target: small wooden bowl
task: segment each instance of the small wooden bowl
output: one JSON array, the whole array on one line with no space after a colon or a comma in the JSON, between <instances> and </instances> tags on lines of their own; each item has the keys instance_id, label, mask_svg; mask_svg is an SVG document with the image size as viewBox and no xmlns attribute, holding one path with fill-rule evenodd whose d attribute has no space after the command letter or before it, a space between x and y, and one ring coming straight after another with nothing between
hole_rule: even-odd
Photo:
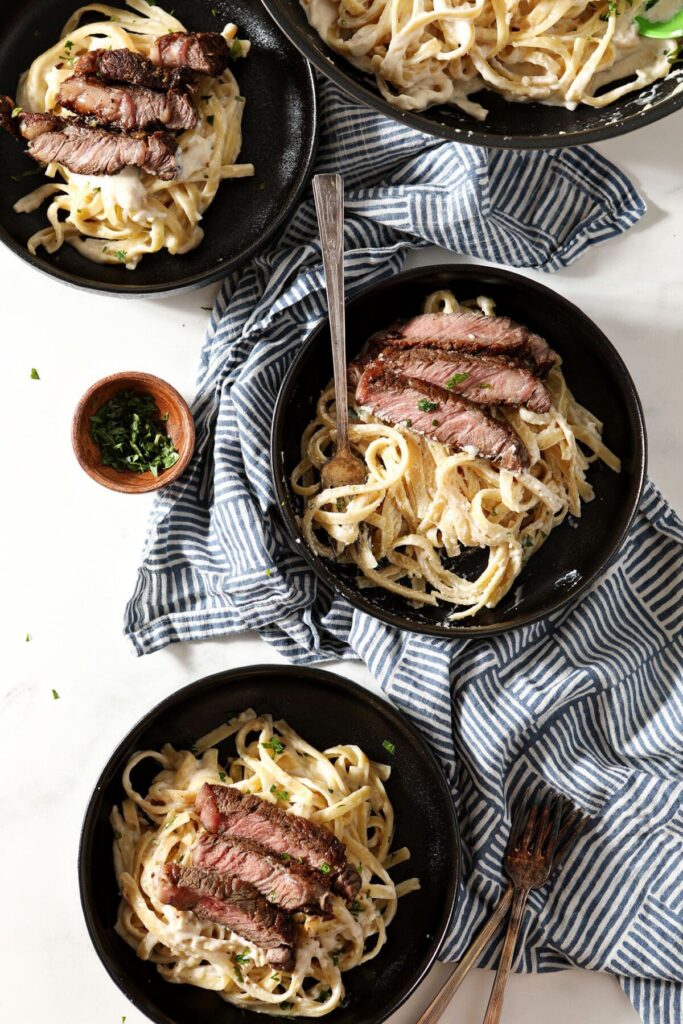
<instances>
[{"instance_id":1,"label":"small wooden bowl","mask_svg":"<svg viewBox=\"0 0 683 1024\"><path fill-rule=\"evenodd\" d=\"M122 372L105 377L91 386L78 403L72 423L72 445L79 464L90 477L107 488L124 493L143 493L160 489L177 479L186 468L193 452L195 441L195 426L189 407L178 391L165 381L155 376L140 372ZM151 472L139 473L118 470L102 464L100 447L91 439L90 417L115 395L124 390L151 394L162 417L168 415L165 427L180 456L176 464L155 477Z\"/></svg>"}]
</instances>

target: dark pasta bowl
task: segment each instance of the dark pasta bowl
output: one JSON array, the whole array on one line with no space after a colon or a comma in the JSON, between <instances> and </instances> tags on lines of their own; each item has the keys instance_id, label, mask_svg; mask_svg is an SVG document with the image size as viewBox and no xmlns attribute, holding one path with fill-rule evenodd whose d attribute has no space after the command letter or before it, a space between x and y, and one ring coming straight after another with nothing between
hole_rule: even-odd
<instances>
[{"instance_id":1,"label":"dark pasta bowl","mask_svg":"<svg viewBox=\"0 0 683 1024\"><path fill-rule=\"evenodd\" d=\"M371 76L358 69L328 46L309 23L300 0L261 0L283 31L316 68L354 99L407 126L452 141L495 148L530 149L551 149L595 142L627 133L664 117L683 107L683 92L677 72L637 92L627 94L605 108L579 107L573 111L540 103L510 102L494 92L485 89L469 98L483 104L489 112L485 121L480 122L453 105L440 105L420 112L399 110L384 99Z\"/></svg>"},{"instance_id":2,"label":"dark pasta bowl","mask_svg":"<svg viewBox=\"0 0 683 1024\"><path fill-rule=\"evenodd\" d=\"M357 568L317 556L304 541L298 521L304 506L289 484L292 473L300 459L300 440L305 428L314 417L317 400L333 375L328 323L322 322L297 354L283 382L274 411L271 452L273 480L279 508L295 548L309 563L324 591L342 594L353 606L399 629L443 637L491 635L539 621L588 590L618 552L637 510L646 472L646 437L642 408L631 377L615 347L586 315L556 292L516 273L490 267L445 264L407 271L366 288L347 303L347 357L352 360L370 335L399 318L418 314L428 293L449 288L462 300L485 294L496 300L497 310L543 335L562 358L565 378L576 399L604 423L603 441L623 462L619 475L598 461L590 466L588 476L597 496L582 506L582 517L559 524L525 566L510 591L495 608L483 609L471 618L448 622L453 605L412 607L404 598L379 588L359 589ZM467 549L448 566L468 578L476 578L486 565L486 555L477 549Z\"/></svg>"},{"instance_id":3,"label":"dark pasta bowl","mask_svg":"<svg viewBox=\"0 0 683 1024\"><path fill-rule=\"evenodd\" d=\"M184 687L151 710L125 737L109 759L95 787L86 812L79 851L79 880L82 905L89 933L97 953L114 982L140 1011L159 1024L239 1024L252 1016L222 1000L218 994L188 985L169 984L159 975L153 963L140 960L114 930L119 899L112 858L113 833L109 820L112 807L124 797L120 775L133 752L146 749L159 750L167 741L181 748L247 707L283 719L320 750L340 742L358 744L372 760L392 763L392 774L385 787L396 814L395 849L408 844L412 858L391 871L397 881L416 876L423 880L422 891L401 898L383 950L367 965L343 975L349 1003L330 1014L335 1024L381 1024L402 1005L431 968L446 934L459 892L462 864L460 841L452 798L441 770L423 737L391 705L356 684L334 674L315 669L262 665L215 674ZM160 767L149 760L134 770L133 784L147 787ZM221 757L230 756L230 743L221 745ZM384 748L383 740L393 744L393 755Z\"/></svg>"},{"instance_id":4,"label":"dark pasta bowl","mask_svg":"<svg viewBox=\"0 0 683 1024\"><path fill-rule=\"evenodd\" d=\"M44 205L28 215L13 212L14 202L48 180L19 143L0 130L0 174L4 183L0 194L0 239L17 255L40 270L68 284L119 296L145 296L195 288L223 278L260 250L275 235L295 208L311 174L318 136L316 89L312 70L259 4L244 0L174 0L165 5L190 30L217 31L229 21L237 23L240 35L253 43L248 57L230 64L246 101L243 122L243 145L238 161L255 164L255 176L224 181L201 223L206 235L198 247L185 254L172 256L166 251L145 255L133 271L122 265L102 265L90 261L66 243L51 256L41 247L33 257L26 246L29 237L48 224ZM57 42L67 19L80 5L74 0L28 0L5 9L0 40L0 93L15 97L19 77L39 54ZM111 6L125 8L124 0L111 0Z\"/></svg>"}]
</instances>

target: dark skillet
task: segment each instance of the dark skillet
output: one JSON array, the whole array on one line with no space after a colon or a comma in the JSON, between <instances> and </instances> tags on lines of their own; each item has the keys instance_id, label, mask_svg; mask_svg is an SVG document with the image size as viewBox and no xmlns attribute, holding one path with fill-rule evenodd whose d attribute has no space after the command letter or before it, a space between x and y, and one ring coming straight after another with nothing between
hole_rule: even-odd
<instances>
[{"instance_id":1,"label":"dark skillet","mask_svg":"<svg viewBox=\"0 0 683 1024\"><path fill-rule=\"evenodd\" d=\"M312 70L259 5L248 0L170 0L166 5L191 30L220 30L228 20L237 23L241 37L252 40L250 56L231 65L246 101L243 125L243 147L239 160L255 163L255 177L224 182L203 220L205 237L199 247L184 255L172 256L164 252L146 255L134 271L91 263L66 244L51 257L42 248L34 258L25 247L27 239L46 224L45 205L31 215L13 213L13 202L47 180L41 175L12 179L38 166L13 139L0 132L0 237L15 253L39 269L70 284L117 295L145 295L189 289L223 278L266 244L293 211L310 175L317 142L317 110ZM15 97L19 76L41 52L58 41L66 19L80 6L77 0L26 0L5 10L0 43L0 92ZM112 6L125 7L123 0L112 0Z\"/></svg>"},{"instance_id":2,"label":"dark skillet","mask_svg":"<svg viewBox=\"0 0 683 1024\"><path fill-rule=\"evenodd\" d=\"M285 33L305 56L323 73L353 98L396 120L419 130L453 141L496 148L531 149L551 149L595 142L626 133L657 120L683 107L683 93L679 89L681 78L671 76L640 92L627 95L605 109L595 109L585 106L572 111L536 103L512 103L487 90L472 97L490 111L484 123L477 121L455 107L443 105L421 112L400 111L383 99L372 77L363 73L327 46L309 23L299 0L261 0L264 5Z\"/></svg>"},{"instance_id":3,"label":"dark skillet","mask_svg":"<svg viewBox=\"0 0 683 1024\"><path fill-rule=\"evenodd\" d=\"M159 1024L236 1024L251 1017L210 992L187 985L173 985L163 981L152 964L139 960L114 931L119 898L112 863L111 807L122 799L121 774L130 754L141 749L159 749L165 743L186 744L246 707L284 719L320 750L339 742L358 744L372 759L392 763L393 771L386 788L396 813L395 848L409 844L412 859L391 872L397 880L417 875L423 882L422 891L402 898L383 950L371 963L372 971L362 967L344 975L350 1004L329 1016L337 1024L381 1024L402 1005L429 970L444 939L459 889L461 873L460 841L451 797L443 775L424 740L394 708L359 686L331 673L312 669L265 665L219 673L185 687L154 708L135 726L112 754L98 781L86 811L79 854L80 893L87 926L96 951L113 980L140 1011ZM146 761L134 773L134 783L145 787L159 768ZM381 746L386 738L396 745L393 757Z\"/></svg>"},{"instance_id":4,"label":"dark skillet","mask_svg":"<svg viewBox=\"0 0 683 1024\"><path fill-rule=\"evenodd\" d=\"M536 622L585 592L604 570L620 548L637 509L646 471L646 437L641 405L629 372L614 346L578 308L548 288L518 274L489 267L443 265L412 270L367 288L347 303L347 355L350 360L374 331L418 312L427 293L447 287L463 299L485 294L495 298L499 310L545 337L562 358L564 375L577 400L604 421L604 442L622 459L622 473L615 474L601 463L592 464L588 477L596 492L595 500L584 505L581 519L559 525L525 567L509 594L493 609L484 609L471 619L448 624L449 605L414 610L403 598L378 589L360 590L356 584L357 570L317 557L302 540L297 519L302 507L289 485L290 476L300 457L300 437L314 415L316 401L332 375L329 329L324 321L302 347L286 375L275 408L272 435L273 478L279 506L291 537L324 586L345 596L354 606L398 628L442 637L485 636ZM478 574L486 564L484 553L472 549L451 565L464 575Z\"/></svg>"}]
</instances>

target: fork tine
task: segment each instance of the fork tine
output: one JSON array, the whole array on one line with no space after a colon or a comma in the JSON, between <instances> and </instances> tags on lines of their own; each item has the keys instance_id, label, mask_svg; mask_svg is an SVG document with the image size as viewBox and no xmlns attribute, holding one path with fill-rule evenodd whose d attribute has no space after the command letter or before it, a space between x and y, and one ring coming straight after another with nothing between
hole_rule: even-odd
<instances>
[{"instance_id":1,"label":"fork tine","mask_svg":"<svg viewBox=\"0 0 683 1024\"><path fill-rule=\"evenodd\" d=\"M548 838L543 850L544 858L550 863L552 863L554 852L556 846L563 813L563 803L561 798L558 798L555 803L554 812Z\"/></svg>"},{"instance_id":2,"label":"fork tine","mask_svg":"<svg viewBox=\"0 0 683 1024\"><path fill-rule=\"evenodd\" d=\"M559 868L570 850L574 846L581 834L587 826L590 819L575 807L569 813L562 824L558 835L555 852L553 859L553 870Z\"/></svg>"},{"instance_id":3,"label":"fork tine","mask_svg":"<svg viewBox=\"0 0 683 1024\"><path fill-rule=\"evenodd\" d=\"M527 809L529 805L529 789L527 789L515 810L512 819L511 828L508 840L507 851L516 849L522 828L526 819Z\"/></svg>"},{"instance_id":4,"label":"fork tine","mask_svg":"<svg viewBox=\"0 0 683 1024\"><path fill-rule=\"evenodd\" d=\"M532 800L521 838L518 844L518 848L523 849L528 849L530 844L536 823L537 815L538 817L539 801L536 795Z\"/></svg>"}]
</instances>

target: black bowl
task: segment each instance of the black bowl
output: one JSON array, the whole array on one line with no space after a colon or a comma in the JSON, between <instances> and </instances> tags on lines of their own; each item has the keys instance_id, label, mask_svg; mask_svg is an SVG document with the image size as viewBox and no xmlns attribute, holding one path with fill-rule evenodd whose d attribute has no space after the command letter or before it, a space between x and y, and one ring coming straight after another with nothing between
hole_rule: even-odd
<instances>
[{"instance_id":1,"label":"black bowl","mask_svg":"<svg viewBox=\"0 0 683 1024\"><path fill-rule=\"evenodd\" d=\"M498 310L543 335L562 358L565 377L576 398L604 422L604 441L622 460L622 472L617 475L599 462L592 465L588 476L596 491L596 500L584 505L581 519L557 527L527 565L509 594L493 609L484 609L471 619L448 624L449 605L414 609L401 597L379 589L361 590L356 585L357 570L316 556L302 540L297 519L303 507L289 485L290 476L300 458L300 437L315 413L317 399L333 375L328 324L324 321L301 347L283 382L274 411L271 454L275 492L289 533L325 588L343 594L354 606L398 628L443 637L490 635L538 621L587 590L616 554L635 515L646 476L646 439L641 405L629 372L612 343L578 308L548 288L518 274L481 266L443 265L410 270L365 289L347 303L347 356L351 360L371 334L398 318L417 314L426 295L438 289L452 289L462 300L484 294L495 298ZM472 564L465 552L458 569L482 571L478 551Z\"/></svg>"},{"instance_id":2,"label":"black bowl","mask_svg":"<svg viewBox=\"0 0 683 1024\"><path fill-rule=\"evenodd\" d=\"M112 832L109 820L111 807L122 799L121 773L130 755L138 749L158 749L168 740L177 745L201 736L234 713L249 708L283 718L320 749L338 742L358 743L372 759L386 761L391 758L381 744L386 738L395 744L394 771L386 787L396 813L395 846L410 845L411 860L395 869L396 880L416 875L423 880L423 890L401 900L384 949L372 963L373 977L361 967L344 976L350 1004L331 1015L336 1024L379 1024L397 1010L428 972L444 939L455 904L461 877L461 850L453 804L445 779L423 738L393 707L361 687L336 675L319 670L265 665L219 673L191 684L159 704L136 725L111 756L98 781L86 811L79 853L79 876L81 899L89 933L99 956L113 980L138 1009L160 1024L236 1024L249 1016L207 991L187 985L172 985L164 981L150 963L141 961L114 931L119 898L112 863ZM145 785L157 771L150 761L146 774L142 765L135 780Z\"/></svg>"},{"instance_id":3,"label":"black bowl","mask_svg":"<svg viewBox=\"0 0 683 1024\"><path fill-rule=\"evenodd\" d=\"M583 106L574 111L542 104L509 102L494 92L483 90L471 98L483 103L489 112L485 122L479 122L454 106L442 105L420 112L400 111L382 97L372 77L359 70L325 44L317 32L309 23L299 0L261 0L283 31L305 56L323 73L353 98L408 126L452 141L495 148L531 149L551 149L595 142L626 133L657 120L683 107L683 92L679 90L680 78L670 76L641 91L623 97L606 108L599 109ZM647 92L648 102L642 101Z\"/></svg>"},{"instance_id":4,"label":"black bowl","mask_svg":"<svg viewBox=\"0 0 683 1024\"><path fill-rule=\"evenodd\" d=\"M0 174L3 184L0 200L0 239L25 261L69 284L121 296L148 295L190 289L223 278L265 245L295 208L312 170L318 135L315 83L310 66L287 40L260 5L247 0L216 0L213 5L201 0L176 0L166 6L191 30L215 30L231 20L237 23L241 36L253 42L247 59L236 62L233 69L246 100L240 161L254 163L256 176L224 182L203 220L205 236L199 247L184 255L172 256L165 252L146 255L135 270L92 263L67 244L51 257L42 248L34 258L25 247L29 237L47 224L44 205L32 214L14 214L12 204L43 181L41 177L12 178L36 169L36 165L5 132L0 140ZM39 54L59 39L62 27L78 5L74 0L26 0L5 10L0 38L0 93L15 96L19 76ZM112 0L113 6L125 7L123 0Z\"/></svg>"}]
</instances>

